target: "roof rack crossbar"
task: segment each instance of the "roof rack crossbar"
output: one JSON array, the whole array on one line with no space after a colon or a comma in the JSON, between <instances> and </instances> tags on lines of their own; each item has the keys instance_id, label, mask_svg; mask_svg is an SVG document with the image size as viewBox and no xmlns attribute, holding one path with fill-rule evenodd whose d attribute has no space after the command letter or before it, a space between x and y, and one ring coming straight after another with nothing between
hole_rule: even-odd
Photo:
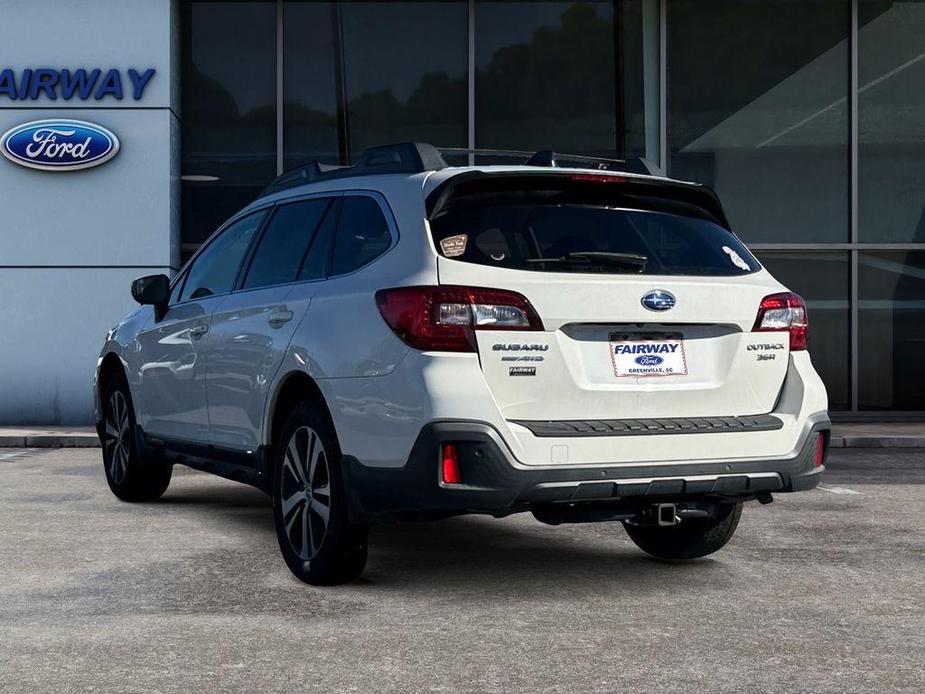
<instances>
[{"instance_id":1,"label":"roof rack crossbar","mask_svg":"<svg viewBox=\"0 0 925 694\"><path fill-rule=\"evenodd\" d=\"M278 177L261 192L260 197L281 191L301 184L331 179L375 174L402 173L410 174L437 170L447 167L446 163L439 151L431 145L424 143L401 143L369 148L364 150L358 163L352 166L332 165L314 161L289 171Z\"/></svg>"}]
</instances>

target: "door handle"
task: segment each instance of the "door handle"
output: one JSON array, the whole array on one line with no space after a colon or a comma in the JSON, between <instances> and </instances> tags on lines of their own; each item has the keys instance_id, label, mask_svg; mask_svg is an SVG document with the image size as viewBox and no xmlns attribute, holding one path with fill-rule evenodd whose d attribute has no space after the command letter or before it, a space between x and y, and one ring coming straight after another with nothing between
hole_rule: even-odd
<instances>
[{"instance_id":1,"label":"door handle","mask_svg":"<svg viewBox=\"0 0 925 694\"><path fill-rule=\"evenodd\" d=\"M275 311L269 314L268 318L268 322L271 327L276 328L280 327L291 320L293 319L293 312L288 310L278 310L280 311Z\"/></svg>"},{"instance_id":2,"label":"door handle","mask_svg":"<svg viewBox=\"0 0 925 694\"><path fill-rule=\"evenodd\" d=\"M199 339L208 332L209 328L208 324L204 323L200 323L193 327L189 330L189 334L192 339Z\"/></svg>"}]
</instances>

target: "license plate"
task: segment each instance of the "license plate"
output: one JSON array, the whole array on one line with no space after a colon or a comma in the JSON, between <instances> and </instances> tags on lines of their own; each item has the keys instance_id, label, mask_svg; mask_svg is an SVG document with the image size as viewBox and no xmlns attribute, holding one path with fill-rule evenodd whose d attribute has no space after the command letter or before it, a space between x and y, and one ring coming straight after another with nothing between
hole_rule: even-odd
<instances>
[{"instance_id":1,"label":"license plate","mask_svg":"<svg viewBox=\"0 0 925 694\"><path fill-rule=\"evenodd\" d=\"M629 339L622 336L612 335L610 341L610 355L616 377L639 377L680 376L687 375L688 371L683 341L680 337L667 337L656 339Z\"/></svg>"}]
</instances>

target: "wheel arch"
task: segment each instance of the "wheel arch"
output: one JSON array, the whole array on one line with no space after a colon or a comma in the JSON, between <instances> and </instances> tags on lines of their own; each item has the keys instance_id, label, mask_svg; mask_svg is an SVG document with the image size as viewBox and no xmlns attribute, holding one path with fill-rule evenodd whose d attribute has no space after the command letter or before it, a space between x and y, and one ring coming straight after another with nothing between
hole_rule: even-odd
<instances>
[{"instance_id":1,"label":"wheel arch","mask_svg":"<svg viewBox=\"0 0 925 694\"><path fill-rule=\"evenodd\" d=\"M114 378L116 378L121 373L128 383L128 376L125 362L115 351L109 351L100 359L96 377L96 423L98 430L102 421L102 404L105 391ZM129 385L130 395L131 393L131 386Z\"/></svg>"},{"instance_id":2,"label":"wheel arch","mask_svg":"<svg viewBox=\"0 0 925 694\"><path fill-rule=\"evenodd\" d=\"M300 402L311 401L317 404L322 412L329 422L336 435L336 429L324 395L321 389L313 378L303 371L295 370L287 373L280 379L270 398L265 417L265 423L263 435L263 444L272 447L279 432L282 428L289 412Z\"/></svg>"}]
</instances>

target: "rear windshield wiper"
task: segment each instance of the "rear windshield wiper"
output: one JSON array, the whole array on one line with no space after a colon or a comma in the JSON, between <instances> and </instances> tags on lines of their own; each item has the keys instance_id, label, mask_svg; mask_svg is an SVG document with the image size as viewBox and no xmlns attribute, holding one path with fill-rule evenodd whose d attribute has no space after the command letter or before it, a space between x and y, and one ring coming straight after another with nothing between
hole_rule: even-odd
<instances>
[{"instance_id":1,"label":"rear windshield wiper","mask_svg":"<svg viewBox=\"0 0 925 694\"><path fill-rule=\"evenodd\" d=\"M568 253L562 256L550 258L535 258L527 259L526 263L537 264L545 263L558 264L591 265L619 267L635 269L639 272L643 272L648 262L648 256L628 253L589 251L578 251Z\"/></svg>"}]
</instances>

